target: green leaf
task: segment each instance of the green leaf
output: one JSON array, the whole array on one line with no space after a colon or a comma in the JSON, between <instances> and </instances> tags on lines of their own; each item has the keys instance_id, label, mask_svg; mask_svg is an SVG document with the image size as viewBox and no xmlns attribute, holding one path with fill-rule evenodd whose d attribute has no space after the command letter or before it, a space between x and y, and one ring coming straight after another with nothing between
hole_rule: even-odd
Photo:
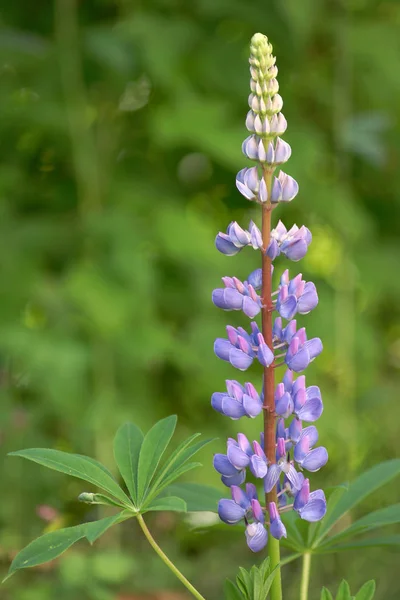
<instances>
[{"instance_id":1,"label":"green leaf","mask_svg":"<svg viewBox=\"0 0 400 600\"><path fill-rule=\"evenodd\" d=\"M355 597L355 600L371 600L374 598L376 586L375 581L371 580L370 580L363 585L358 592Z\"/></svg>"},{"instance_id":2,"label":"green leaf","mask_svg":"<svg viewBox=\"0 0 400 600\"><path fill-rule=\"evenodd\" d=\"M383 508L368 514L356 521L348 528L334 536L327 539L320 547L322 549L328 546L331 546L345 538L369 531L378 527L398 523L400 522L400 504L396 504L388 507Z\"/></svg>"},{"instance_id":3,"label":"green leaf","mask_svg":"<svg viewBox=\"0 0 400 600\"><path fill-rule=\"evenodd\" d=\"M330 592L327 588L323 587L321 592L321 596L320 600L333 600L332 594Z\"/></svg>"},{"instance_id":4,"label":"green leaf","mask_svg":"<svg viewBox=\"0 0 400 600\"><path fill-rule=\"evenodd\" d=\"M145 436L140 451L138 465L138 488L137 501L140 506L144 498L161 459L171 439L175 429L177 420L176 415L172 415L156 423Z\"/></svg>"},{"instance_id":5,"label":"green leaf","mask_svg":"<svg viewBox=\"0 0 400 600\"><path fill-rule=\"evenodd\" d=\"M159 484L157 488L154 492L150 492L149 497L150 499L155 496L160 494L166 488L177 479L184 474L195 468L201 467L203 465L198 462L188 462L180 466L180 468L174 471L168 478L164 480L162 484Z\"/></svg>"},{"instance_id":6,"label":"green leaf","mask_svg":"<svg viewBox=\"0 0 400 600\"><path fill-rule=\"evenodd\" d=\"M89 504L102 505L114 506L115 507L124 508L124 506L116 501L102 494L97 494L93 493L83 492L78 497L78 501Z\"/></svg>"},{"instance_id":7,"label":"green leaf","mask_svg":"<svg viewBox=\"0 0 400 600\"><path fill-rule=\"evenodd\" d=\"M349 487L347 492L341 497L329 517L325 517L321 530L319 534L319 539L325 536L335 523L348 511L359 503L370 494L384 485L400 473L400 459L394 459L378 464L358 477Z\"/></svg>"},{"instance_id":8,"label":"green leaf","mask_svg":"<svg viewBox=\"0 0 400 600\"><path fill-rule=\"evenodd\" d=\"M340 585L336 596L336 600L351 600L351 594L350 590L349 585L347 581L343 580Z\"/></svg>"},{"instance_id":9,"label":"green leaf","mask_svg":"<svg viewBox=\"0 0 400 600\"><path fill-rule=\"evenodd\" d=\"M137 492L138 470L139 457L140 451L144 437L142 432L134 423L124 423L118 430L114 439L114 457L119 470L132 498L134 504L137 504Z\"/></svg>"},{"instance_id":10,"label":"green leaf","mask_svg":"<svg viewBox=\"0 0 400 600\"><path fill-rule=\"evenodd\" d=\"M308 549L301 533L297 525L301 521L297 514L293 511L289 511L281 515L282 520L287 530L288 535L288 539L282 538L281 541L281 545L290 549L296 550L297 551L304 552Z\"/></svg>"},{"instance_id":11,"label":"green leaf","mask_svg":"<svg viewBox=\"0 0 400 600\"><path fill-rule=\"evenodd\" d=\"M91 458L77 454L73 454L51 449L34 448L10 453L11 456L17 456L22 457L52 469L86 481L106 491L122 502L125 505L131 505L131 501L123 491L115 480L110 472L100 463Z\"/></svg>"},{"instance_id":12,"label":"green leaf","mask_svg":"<svg viewBox=\"0 0 400 600\"><path fill-rule=\"evenodd\" d=\"M224 595L226 599L227 600L243 600L243 595L232 581L228 579L226 579L224 585Z\"/></svg>"},{"instance_id":13,"label":"green leaf","mask_svg":"<svg viewBox=\"0 0 400 600\"><path fill-rule=\"evenodd\" d=\"M77 541L86 537L91 544L97 539L110 527L114 524L129 517L124 513L119 513L101 520L87 523L72 527L62 529L48 533L34 540L18 553L12 562L6 580L18 570L39 565L55 559L63 553Z\"/></svg>"},{"instance_id":14,"label":"green leaf","mask_svg":"<svg viewBox=\"0 0 400 600\"><path fill-rule=\"evenodd\" d=\"M280 564L275 566L275 567L264 582L263 587L263 591L261 596L259 600L264 600L267 596L272 585L274 579L278 571L278 568L280 568L281 564Z\"/></svg>"},{"instance_id":15,"label":"green leaf","mask_svg":"<svg viewBox=\"0 0 400 600\"><path fill-rule=\"evenodd\" d=\"M86 537L90 544L92 544L112 526L127 519L132 518L132 513L126 510L109 517L104 518L100 520L90 522L82 524L81 526L84 532L84 536Z\"/></svg>"},{"instance_id":16,"label":"green leaf","mask_svg":"<svg viewBox=\"0 0 400 600\"><path fill-rule=\"evenodd\" d=\"M166 511L187 512L187 506L186 502L182 499L178 497L174 496L166 496L168 497L157 498L152 501L142 512L157 511Z\"/></svg>"},{"instance_id":17,"label":"green leaf","mask_svg":"<svg viewBox=\"0 0 400 600\"><path fill-rule=\"evenodd\" d=\"M192 446L189 445L201 434L195 434L180 444L180 445L172 454L169 458L161 471L152 483L152 492L149 496L157 495L161 490L181 476L186 470L185 465L189 459L205 446L210 443L214 439L208 439L197 443Z\"/></svg>"},{"instance_id":18,"label":"green leaf","mask_svg":"<svg viewBox=\"0 0 400 600\"><path fill-rule=\"evenodd\" d=\"M163 491L163 495L172 495L181 498L186 502L188 512L203 511L217 512L219 499L220 500L223 496L222 492L216 488L205 485L193 483L180 483L170 485Z\"/></svg>"},{"instance_id":19,"label":"green leaf","mask_svg":"<svg viewBox=\"0 0 400 600\"><path fill-rule=\"evenodd\" d=\"M389 536L383 536L371 538L367 538L362 540L350 541L346 543L324 547L323 550L321 546L318 550L318 552L325 553L331 553L339 551L343 551L361 548L371 547L400 546L400 535L393 535Z\"/></svg>"}]
</instances>

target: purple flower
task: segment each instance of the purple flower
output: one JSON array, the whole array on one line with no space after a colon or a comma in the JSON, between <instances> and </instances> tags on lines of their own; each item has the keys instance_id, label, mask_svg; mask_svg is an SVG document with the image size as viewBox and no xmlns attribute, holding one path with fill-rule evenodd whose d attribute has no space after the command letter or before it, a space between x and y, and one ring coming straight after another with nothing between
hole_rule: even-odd
<instances>
[{"instance_id":1,"label":"purple flower","mask_svg":"<svg viewBox=\"0 0 400 600\"><path fill-rule=\"evenodd\" d=\"M287 458L286 454L285 439L283 438L278 438L277 443L277 461L275 464L269 465L268 472L264 480L264 486L265 492L269 493L272 490L279 480L281 474L284 473L295 489L299 489L301 485L296 471L292 463Z\"/></svg>"},{"instance_id":2,"label":"purple flower","mask_svg":"<svg viewBox=\"0 0 400 600\"><path fill-rule=\"evenodd\" d=\"M325 465L328 459L328 454L326 448L322 447L311 449L318 440L318 432L314 426L310 426L302 430L299 440L296 444L294 450L294 458L301 468L305 469L311 472L318 471L321 467Z\"/></svg>"},{"instance_id":3,"label":"purple flower","mask_svg":"<svg viewBox=\"0 0 400 600\"><path fill-rule=\"evenodd\" d=\"M294 199L297 194L299 190L298 184L295 179L281 171L280 170L279 176L274 178L271 193L271 203L284 202L288 202Z\"/></svg>"},{"instance_id":4,"label":"purple flower","mask_svg":"<svg viewBox=\"0 0 400 600\"><path fill-rule=\"evenodd\" d=\"M272 260L281 253L291 260L297 261L304 257L307 251L308 247L312 240L311 232L307 228L303 226L299 229L296 224L288 231L281 221L279 221L275 229L271 230L271 240L266 252L271 259Z\"/></svg>"},{"instance_id":5,"label":"purple flower","mask_svg":"<svg viewBox=\"0 0 400 600\"><path fill-rule=\"evenodd\" d=\"M289 144L277 136L275 143L274 144L271 140L266 147L262 139L254 134L247 137L242 144L242 150L245 156L250 159L255 160L261 163L266 163L269 165L278 165L287 162L291 155L291 148Z\"/></svg>"},{"instance_id":6,"label":"purple flower","mask_svg":"<svg viewBox=\"0 0 400 600\"><path fill-rule=\"evenodd\" d=\"M300 372L307 368L308 365L321 353L323 348L321 340L317 337L307 341L306 333L304 328L302 328L292 337L285 357L285 362L290 369L296 372Z\"/></svg>"},{"instance_id":7,"label":"purple flower","mask_svg":"<svg viewBox=\"0 0 400 600\"><path fill-rule=\"evenodd\" d=\"M251 512L251 503L253 499L257 499L257 493L254 485L249 482L246 486L246 492L236 485L232 485L230 489L231 489L232 500L228 499L220 499L218 506L218 513L221 520L228 524L235 524L239 522Z\"/></svg>"},{"instance_id":8,"label":"purple flower","mask_svg":"<svg viewBox=\"0 0 400 600\"><path fill-rule=\"evenodd\" d=\"M267 459L263 449L257 441L253 441L253 446L254 452L250 458L249 464L252 474L257 478L263 478L266 476L268 469L267 463Z\"/></svg>"},{"instance_id":9,"label":"purple flower","mask_svg":"<svg viewBox=\"0 0 400 600\"><path fill-rule=\"evenodd\" d=\"M217 453L214 456L213 464L216 471L221 474L221 480L227 487L231 487L233 485L241 485L245 481L246 477L246 469L236 469L229 460L227 455Z\"/></svg>"},{"instance_id":10,"label":"purple flower","mask_svg":"<svg viewBox=\"0 0 400 600\"><path fill-rule=\"evenodd\" d=\"M227 393L216 392L212 395L211 402L214 409L218 412L233 419L238 419L244 416L253 418L259 415L262 410L262 403L261 399L253 385L249 382L245 383L244 387L235 380L226 380Z\"/></svg>"},{"instance_id":11,"label":"purple flower","mask_svg":"<svg viewBox=\"0 0 400 600\"><path fill-rule=\"evenodd\" d=\"M228 339L218 338L214 344L214 352L220 359L230 362L236 368L245 371L252 363L256 355L263 366L268 366L273 363L274 357L273 352L270 350L258 328L256 323L251 323L252 331L252 335L250 335L242 328L235 328L231 326L227 326Z\"/></svg>"},{"instance_id":12,"label":"purple flower","mask_svg":"<svg viewBox=\"0 0 400 600\"><path fill-rule=\"evenodd\" d=\"M252 523L246 526L246 533L245 531L248 548L254 552L258 552L262 550L267 544L268 539L268 535L267 531L262 523Z\"/></svg>"},{"instance_id":13,"label":"purple flower","mask_svg":"<svg viewBox=\"0 0 400 600\"><path fill-rule=\"evenodd\" d=\"M237 222L231 222L227 228L226 233L218 233L215 242L216 247L220 252L229 256L237 254L241 250L250 243L250 235L248 231L242 229Z\"/></svg>"},{"instance_id":14,"label":"purple flower","mask_svg":"<svg viewBox=\"0 0 400 600\"><path fill-rule=\"evenodd\" d=\"M294 504L294 509L299 515L303 519L310 522L315 522L321 520L326 513L326 501L325 496L322 490L317 490L310 493L309 479L304 479L301 489L296 493Z\"/></svg>"},{"instance_id":15,"label":"purple flower","mask_svg":"<svg viewBox=\"0 0 400 600\"><path fill-rule=\"evenodd\" d=\"M305 389L305 377L301 375L295 382L297 384L293 391L294 405L294 414L300 419L309 422L314 422L320 417L323 411L323 405L321 397L320 390L317 386L310 386ZM298 383L299 379L302 379L302 383ZM303 382L303 377L304 377L304 385Z\"/></svg>"},{"instance_id":16,"label":"purple flower","mask_svg":"<svg viewBox=\"0 0 400 600\"><path fill-rule=\"evenodd\" d=\"M236 185L241 194L249 200L255 200L258 202L263 203L267 202L268 198L267 188L263 176L259 180L257 167L253 167L251 168L244 168L237 174L236 181Z\"/></svg>"},{"instance_id":17,"label":"purple flower","mask_svg":"<svg viewBox=\"0 0 400 600\"><path fill-rule=\"evenodd\" d=\"M290 393L285 391L284 382L277 385L275 392L275 408L277 415L287 418L292 414L294 407L293 399Z\"/></svg>"},{"instance_id":18,"label":"purple flower","mask_svg":"<svg viewBox=\"0 0 400 600\"><path fill-rule=\"evenodd\" d=\"M277 508L275 502L269 503L270 527L270 532L273 537L279 540L283 537L287 537L286 529L280 518L280 516Z\"/></svg>"},{"instance_id":19,"label":"purple flower","mask_svg":"<svg viewBox=\"0 0 400 600\"><path fill-rule=\"evenodd\" d=\"M212 300L215 306L227 311L236 310L242 310L248 317L253 318L261 311L261 300L255 291L252 285L247 282L242 283L240 280L235 277L223 277L222 279L225 285L225 288L219 289L215 289L212 294Z\"/></svg>"},{"instance_id":20,"label":"purple flower","mask_svg":"<svg viewBox=\"0 0 400 600\"><path fill-rule=\"evenodd\" d=\"M302 278L301 274L297 275L294 279L289 280L289 273L287 269L282 275L276 304L276 308L282 317L289 320L297 313L302 314L307 314L318 305L318 297L315 286L312 282L305 282Z\"/></svg>"}]
</instances>

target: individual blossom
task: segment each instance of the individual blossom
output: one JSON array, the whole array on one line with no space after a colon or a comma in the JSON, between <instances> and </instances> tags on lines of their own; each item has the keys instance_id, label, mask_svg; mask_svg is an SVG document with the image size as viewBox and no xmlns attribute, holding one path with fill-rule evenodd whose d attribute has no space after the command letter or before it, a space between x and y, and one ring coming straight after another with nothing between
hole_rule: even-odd
<instances>
[{"instance_id":1,"label":"individual blossom","mask_svg":"<svg viewBox=\"0 0 400 600\"><path fill-rule=\"evenodd\" d=\"M244 434L239 433L237 441L229 437L227 444L227 454L214 454L214 467L217 472L221 474L221 480L228 488L232 485L239 485L245 481L246 475L246 468L249 464L250 458L253 453L250 443Z\"/></svg>"},{"instance_id":2,"label":"individual blossom","mask_svg":"<svg viewBox=\"0 0 400 600\"><path fill-rule=\"evenodd\" d=\"M307 314L317 306L318 302L318 297L315 285L311 282L306 282L302 279L302 275L298 274L294 279L289 280L289 273L287 269L283 274L281 278L276 304L276 309L283 318L290 320L298 313L303 315Z\"/></svg>"},{"instance_id":3,"label":"individual blossom","mask_svg":"<svg viewBox=\"0 0 400 600\"><path fill-rule=\"evenodd\" d=\"M323 348L321 340L318 338L314 338L310 340L307 340L305 329L301 327L291 339L289 345L285 358L285 362L290 369L296 372L300 372L306 369L309 364L321 353Z\"/></svg>"},{"instance_id":4,"label":"individual blossom","mask_svg":"<svg viewBox=\"0 0 400 600\"><path fill-rule=\"evenodd\" d=\"M270 532L273 537L279 540L283 537L287 537L286 529L284 525L281 520L277 507L275 502L269 502L270 528Z\"/></svg>"},{"instance_id":5,"label":"individual blossom","mask_svg":"<svg viewBox=\"0 0 400 600\"><path fill-rule=\"evenodd\" d=\"M261 300L254 289L252 285L247 282L242 282L235 277L222 277L225 288L219 288L214 290L212 294L212 300L215 306L227 311L236 310L242 310L249 318L253 318L261 311Z\"/></svg>"},{"instance_id":6,"label":"individual blossom","mask_svg":"<svg viewBox=\"0 0 400 600\"><path fill-rule=\"evenodd\" d=\"M323 405L320 390L318 386L313 386L305 387L305 375L298 377L294 383L292 389L291 394L293 398L294 406L294 413L298 419L310 422L316 421L321 415L323 411Z\"/></svg>"},{"instance_id":7,"label":"individual blossom","mask_svg":"<svg viewBox=\"0 0 400 600\"><path fill-rule=\"evenodd\" d=\"M242 328L235 328L231 326L227 326L228 339L217 338L214 345L214 352L221 359L231 363L234 367L240 370L246 370L252 363L256 356L263 366L270 366L274 360L274 356L265 341L261 333L259 332L256 323L251 324L255 326L251 336Z\"/></svg>"},{"instance_id":8,"label":"individual blossom","mask_svg":"<svg viewBox=\"0 0 400 600\"><path fill-rule=\"evenodd\" d=\"M275 486L279 480L281 474L285 474L288 479L296 489L300 489L301 485L298 478L298 474L292 462L288 460L286 453L285 439L279 437L277 441L276 463L269 466L267 475L264 479L264 486L265 492L269 493Z\"/></svg>"},{"instance_id":9,"label":"individual blossom","mask_svg":"<svg viewBox=\"0 0 400 600\"><path fill-rule=\"evenodd\" d=\"M294 459L301 468L313 472L318 471L321 467L325 465L328 459L328 454L326 448L320 447L312 449L318 440L318 433L315 426L310 426L302 430L300 437L294 448Z\"/></svg>"},{"instance_id":10,"label":"individual blossom","mask_svg":"<svg viewBox=\"0 0 400 600\"><path fill-rule=\"evenodd\" d=\"M264 478L268 472L267 459L263 449L257 441L253 441L253 448L254 452L251 456L249 462L249 466L252 473L256 478Z\"/></svg>"},{"instance_id":11,"label":"individual blossom","mask_svg":"<svg viewBox=\"0 0 400 600\"><path fill-rule=\"evenodd\" d=\"M237 222L231 222L227 228L226 233L219 232L215 241L216 248L222 253L229 256L233 256L242 250L246 246L251 245L254 249L258 249L262 248L262 237L259 228L251 221L249 226L249 230L245 230L239 226Z\"/></svg>"},{"instance_id":12,"label":"individual blossom","mask_svg":"<svg viewBox=\"0 0 400 600\"><path fill-rule=\"evenodd\" d=\"M324 493L321 489L310 493L309 479L304 479L300 490L296 493L293 508L299 515L303 519L310 522L315 522L320 520L326 515L326 501Z\"/></svg>"},{"instance_id":13,"label":"individual blossom","mask_svg":"<svg viewBox=\"0 0 400 600\"><path fill-rule=\"evenodd\" d=\"M275 390L275 410L278 415L284 418L288 418L293 412L294 408L294 404L292 396L289 392L285 391L285 387L283 383L279 383Z\"/></svg>"},{"instance_id":14,"label":"individual blossom","mask_svg":"<svg viewBox=\"0 0 400 600\"><path fill-rule=\"evenodd\" d=\"M303 226L299 228L295 225L288 231L281 221L279 221L277 227L271 231L270 239L271 237L270 243L266 251L267 255L273 260L282 253L284 255L289 259L296 262L297 261L304 257L312 240L312 236L311 233L307 227Z\"/></svg>"},{"instance_id":15,"label":"individual blossom","mask_svg":"<svg viewBox=\"0 0 400 600\"><path fill-rule=\"evenodd\" d=\"M244 416L253 418L259 415L262 410L262 401L254 386L249 381L243 386L234 380L226 380L227 393L216 392L212 395L211 402L213 408L218 412L233 419L238 419Z\"/></svg>"}]
</instances>

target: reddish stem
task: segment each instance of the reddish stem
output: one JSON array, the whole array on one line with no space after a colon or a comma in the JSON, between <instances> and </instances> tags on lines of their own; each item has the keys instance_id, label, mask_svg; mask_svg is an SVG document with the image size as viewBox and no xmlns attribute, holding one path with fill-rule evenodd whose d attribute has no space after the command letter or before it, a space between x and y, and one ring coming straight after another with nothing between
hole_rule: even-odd
<instances>
[{"instance_id":1,"label":"reddish stem","mask_svg":"<svg viewBox=\"0 0 400 600\"><path fill-rule=\"evenodd\" d=\"M275 439L275 425L274 372L273 364L269 367L264 368L264 402L263 406L264 414L264 451L270 464L276 462L275 449L276 444ZM272 312L274 308L272 301L272 295L271 259L263 251L262 260L262 288L261 292L263 307L261 312L262 316L262 333L265 341L273 353L272 330ZM267 249L270 241L271 221L271 216L272 208L269 202L262 206L262 230L263 246ZM266 506L270 502L277 502L277 492L275 486L272 491L266 494ZM271 175L265 177L268 189L270 187Z\"/></svg>"}]
</instances>

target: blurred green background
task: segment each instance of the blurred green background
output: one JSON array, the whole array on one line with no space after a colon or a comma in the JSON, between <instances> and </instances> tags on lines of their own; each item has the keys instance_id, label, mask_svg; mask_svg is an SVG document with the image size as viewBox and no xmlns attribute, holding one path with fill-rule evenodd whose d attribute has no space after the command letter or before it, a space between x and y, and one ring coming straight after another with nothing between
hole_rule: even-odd
<instances>
[{"instance_id":1,"label":"blurred green background","mask_svg":"<svg viewBox=\"0 0 400 600\"><path fill-rule=\"evenodd\" d=\"M310 316L300 319L310 334L322 337L325 351L307 372L307 383L321 386L326 409L319 423L320 439L331 455L328 465L311 479L313 488L345 482L369 466L398 454L398 394L400 359L399 199L400 7L398 0L253 0L114 0L13 0L0 8L0 370L0 447L1 451L0 564L4 573L14 553L42 531L94 517L93 510L75 501L85 484L6 455L8 451L34 446L46 446L92 455L112 467L111 443L114 431L125 420L133 420L146 430L155 420L172 413L179 414L178 439L197 431L219 439L201 453L204 467L191 475L195 480L222 486L211 466L213 452L223 451L226 435L242 430L256 437L259 421L232 422L211 411L210 396L238 373L212 355L213 338L222 335L226 323L247 325L244 315L227 315L214 308L209 297L224 274L245 278L258 264L259 256L249 250L232 259L216 253L213 237L235 218L245 227L251 217L259 223L259 212L235 190L235 173L247 164L241 153L248 94L248 43L254 31L267 33L275 48L292 157L285 169L301 183L296 202L273 212L289 226L307 224L315 237L305 260L289 267L317 284L321 304ZM120 600L186 597L132 524L111 532L91 550L83 543L52 565L17 575L0 591L3 600ZM167 514L149 519L150 529L209 600L220 599L223 579L253 561L242 532L216 527L200 534L181 518ZM377 600L399 599L398 553L371 549L318 558L313 563L311 600L316 599L322 584L335 589L344 576L354 589L373 576L378 582ZM357 515L398 499L399 486L395 484L364 503ZM297 598L300 563L292 563L283 570L286 598ZM260 385L261 374L256 367L238 379ZM275 262L277 271L287 267L284 258Z\"/></svg>"}]
</instances>

